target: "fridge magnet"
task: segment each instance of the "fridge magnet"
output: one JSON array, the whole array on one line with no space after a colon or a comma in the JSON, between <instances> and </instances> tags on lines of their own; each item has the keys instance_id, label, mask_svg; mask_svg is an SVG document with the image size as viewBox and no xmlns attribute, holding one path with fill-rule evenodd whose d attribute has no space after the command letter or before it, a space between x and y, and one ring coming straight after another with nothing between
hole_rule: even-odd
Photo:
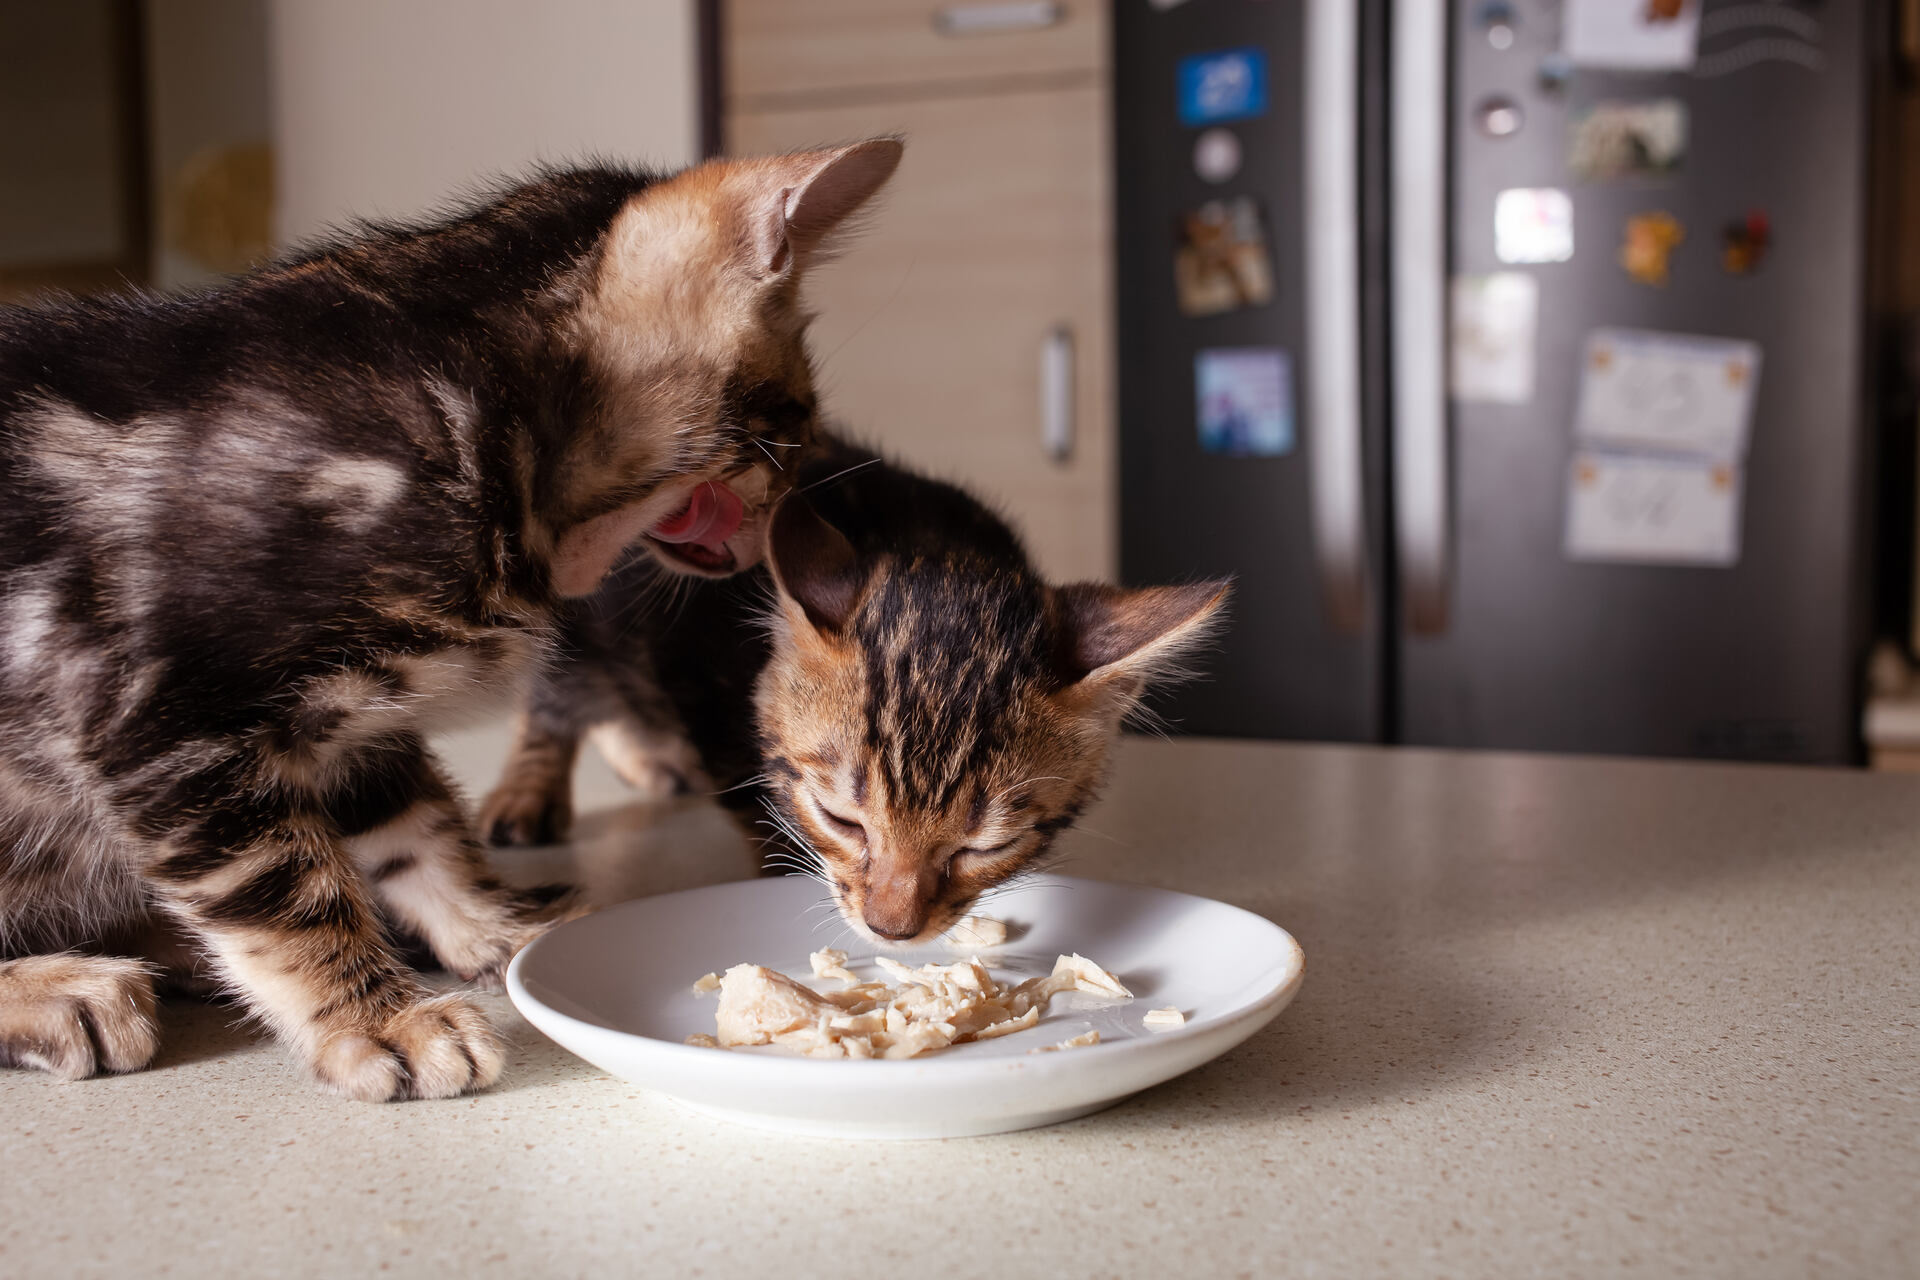
<instances>
[{"instance_id":1,"label":"fridge magnet","mask_svg":"<svg viewBox=\"0 0 1920 1280\"><path fill-rule=\"evenodd\" d=\"M1482 134L1491 138L1504 138L1517 133L1524 122L1522 110L1516 101L1503 95L1493 95L1481 100L1474 109L1474 117L1477 127Z\"/></svg>"},{"instance_id":2,"label":"fridge magnet","mask_svg":"<svg viewBox=\"0 0 1920 1280\"><path fill-rule=\"evenodd\" d=\"M1245 48L1185 57L1177 65L1178 114L1183 125L1200 126L1256 117L1266 112L1268 104L1266 55L1257 48Z\"/></svg>"},{"instance_id":3,"label":"fridge magnet","mask_svg":"<svg viewBox=\"0 0 1920 1280\"><path fill-rule=\"evenodd\" d=\"M1290 359L1280 348L1224 348L1200 350L1195 357L1196 405L1199 445L1207 453L1244 457L1285 455L1293 450L1295 440Z\"/></svg>"},{"instance_id":4,"label":"fridge magnet","mask_svg":"<svg viewBox=\"0 0 1920 1280\"><path fill-rule=\"evenodd\" d=\"M1759 267L1767 252L1771 238L1770 220L1764 211L1755 210L1748 213L1745 217L1726 224L1722 231L1721 261L1724 270L1733 275L1742 276L1750 274Z\"/></svg>"},{"instance_id":5,"label":"fridge magnet","mask_svg":"<svg viewBox=\"0 0 1920 1280\"><path fill-rule=\"evenodd\" d=\"M1573 64L1564 53L1553 53L1542 58L1536 70L1536 85L1541 92L1550 95L1557 95L1565 90L1572 74Z\"/></svg>"},{"instance_id":6,"label":"fridge magnet","mask_svg":"<svg viewBox=\"0 0 1920 1280\"><path fill-rule=\"evenodd\" d=\"M1624 240L1619 253L1619 262L1630 276L1641 283L1653 286L1663 286L1668 282L1670 271L1669 262L1672 251L1686 238L1683 225L1669 213L1658 211L1630 216L1627 221Z\"/></svg>"},{"instance_id":7,"label":"fridge magnet","mask_svg":"<svg viewBox=\"0 0 1920 1280\"><path fill-rule=\"evenodd\" d=\"M1214 184L1224 183L1237 175L1241 167L1243 155L1239 139L1231 130L1216 127L1204 130L1196 139L1193 151L1193 163L1196 174L1205 181Z\"/></svg>"},{"instance_id":8,"label":"fridge magnet","mask_svg":"<svg viewBox=\"0 0 1920 1280\"><path fill-rule=\"evenodd\" d=\"M1562 21L1562 52L1576 65L1631 71L1676 71L1691 68L1696 59L1702 0L1566 0Z\"/></svg>"},{"instance_id":9,"label":"fridge magnet","mask_svg":"<svg viewBox=\"0 0 1920 1280\"><path fill-rule=\"evenodd\" d=\"M1571 461L1564 544L1566 556L1573 560L1729 568L1739 561L1743 475L1737 464L1701 460L1580 452Z\"/></svg>"},{"instance_id":10,"label":"fridge magnet","mask_svg":"<svg viewBox=\"0 0 1920 1280\"><path fill-rule=\"evenodd\" d=\"M1601 102L1576 116L1569 131L1568 167L1577 178L1590 181L1667 176L1679 166L1686 150L1688 117L1685 105L1677 99L1660 99L1642 102Z\"/></svg>"},{"instance_id":11,"label":"fridge magnet","mask_svg":"<svg viewBox=\"0 0 1920 1280\"><path fill-rule=\"evenodd\" d=\"M1752 341L1649 331L1602 328L1588 335L1574 429L1583 445L1693 455L1722 461L1739 459L1746 451L1761 363L1761 348Z\"/></svg>"},{"instance_id":12,"label":"fridge magnet","mask_svg":"<svg viewBox=\"0 0 1920 1280\"><path fill-rule=\"evenodd\" d=\"M1477 10L1475 21L1491 47L1497 51L1504 51L1512 47L1516 36L1516 16L1510 0L1485 0Z\"/></svg>"},{"instance_id":13,"label":"fridge magnet","mask_svg":"<svg viewBox=\"0 0 1920 1280\"><path fill-rule=\"evenodd\" d=\"M1534 264L1566 261L1572 258L1574 250L1573 205L1566 191L1554 188L1512 188L1500 191L1496 197L1494 224L1496 255L1501 262Z\"/></svg>"},{"instance_id":14,"label":"fridge magnet","mask_svg":"<svg viewBox=\"0 0 1920 1280\"><path fill-rule=\"evenodd\" d=\"M1451 291L1450 376L1452 397L1463 402L1522 404L1531 400L1534 392L1535 342L1538 310L1538 287L1534 276L1519 272L1499 272L1483 275L1461 275L1453 278Z\"/></svg>"},{"instance_id":15,"label":"fridge magnet","mask_svg":"<svg viewBox=\"0 0 1920 1280\"><path fill-rule=\"evenodd\" d=\"M1274 279L1263 216L1258 202L1248 195L1208 202L1180 217L1174 267L1177 301L1180 311L1187 316L1206 316L1269 303L1274 298Z\"/></svg>"}]
</instances>

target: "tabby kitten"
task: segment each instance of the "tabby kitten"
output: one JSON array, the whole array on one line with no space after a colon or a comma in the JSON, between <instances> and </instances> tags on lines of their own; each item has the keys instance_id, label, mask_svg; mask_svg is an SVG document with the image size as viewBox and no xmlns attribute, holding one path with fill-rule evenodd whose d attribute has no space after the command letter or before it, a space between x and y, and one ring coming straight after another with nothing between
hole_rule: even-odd
<instances>
[{"instance_id":1,"label":"tabby kitten","mask_svg":"<svg viewBox=\"0 0 1920 1280\"><path fill-rule=\"evenodd\" d=\"M826 882L845 920L879 943L920 943L948 930L981 894L1035 864L1098 792L1118 728L1151 681L1172 675L1218 623L1229 588L1225 581L1129 590L1091 584L1045 585L1006 524L962 490L908 473L845 445L831 444L777 509L769 529L766 572L697 587L669 626L641 605L661 582L653 564L625 565L569 624L558 664L535 683L505 775L482 811L496 843L532 842L564 835L573 753L589 730L626 780L652 792L713 788L749 827L773 825L786 848Z\"/></svg>"},{"instance_id":2,"label":"tabby kitten","mask_svg":"<svg viewBox=\"0 0 1920 1280\"><path fill-rule=\"evenodd\" d=\"M449 1096L496 1079L503 1049L465 995L433 996L394 952L382 915L463 978L496 980L509 957L560 910L548 894L513 893L490 874L450 784L424 744L428 731L497 701L544 655L562 599L587 594L636 541L664 572L721 575L754 563L785 476L767 460L811 438L814 396L796 285L828 235L892 173L901 147L887 138L834 150L700 166L670 177L604 168L552 171L457 216L423 227L374 226L199 297L69 302L0 318L0 1058L72 1077L142 1067L156 1050L152 969L124 956L130 935L158 923L290 1046L327 1089L358 1099ZM651 538L706 504L698 538Z\"/></svg>"}]
</instances>

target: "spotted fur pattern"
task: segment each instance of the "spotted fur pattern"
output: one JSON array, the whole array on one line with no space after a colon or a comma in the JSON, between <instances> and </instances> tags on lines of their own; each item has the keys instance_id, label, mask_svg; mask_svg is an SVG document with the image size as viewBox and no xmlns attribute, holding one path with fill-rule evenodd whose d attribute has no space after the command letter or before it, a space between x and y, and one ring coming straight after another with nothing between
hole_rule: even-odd
<instances>
[{"instance_id":1,"label":"spotted fur pattern","mask_svg":"<svg viewBox=\"0 0 1920 1280\"><path fill-rule=\"evenodd\" d=\"M810 440L814 401L797 280L828 234L892 172L899 144L882 140L829 151L702 166L671 177L605 168L553 171L429 226L368 228L199 297L86 301L0 313L0 901L0 1061L76 1075L141 1066L153 1053L151 974L104 955L153 918L187 936L194 961L282 1038L328 1090L363 1099L445 1096L491 1083L504 1058L492 1028L465 995L433 996L395 952L391 934L414 935L460 978L496 982L512 953L566 909L558 893L513 891L494 876L425 735L504 702L547 653L564 598L585 594L638 541L665 572L724 574L753 563L785 475L767 461ZM709 480L733 486L750 512L739 533L701 557L642 537Z\"/></svg>"},{"instance_id":2,"label":"spotted fur pattern","mask_svg":"<svg viewBox=\"0 0 1920 1280\"><path fill-rule=\"evenodd\" d=\"M945 930L985 893L1038 864L1099 791L1117 730L1151 681L1173 677L1219 621L1228 587L1222 581L1129 591L1089 584L1051 587L1038 576L1008 525L962 490L915 476L854 448L829 442L771 523L767 571L695 589L667 628L652 624L643 602L661 586L657 568L636 561L567 621L562 659L533 688L516 751L487 807L493 839L506 844L561 834L574 748L589 727L616 732L689 788L712 785L755 834L772 837L774 861L820 876L848 922L881 943L922 941Z\"/></svg>"}]
</instances>

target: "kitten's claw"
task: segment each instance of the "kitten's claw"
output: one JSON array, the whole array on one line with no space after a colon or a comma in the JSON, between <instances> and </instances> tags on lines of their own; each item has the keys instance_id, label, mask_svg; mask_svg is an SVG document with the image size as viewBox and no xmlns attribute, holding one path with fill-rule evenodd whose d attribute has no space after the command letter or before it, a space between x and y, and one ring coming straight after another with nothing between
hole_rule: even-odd
<instances>
[{"instance_id":1,"label":"kitten's claw","mask_svg":"<svg viewBox=\"0 0 1920 1280\"><path fill-rule=\"evenodd\" d=\"M155 988L149 967L131 959L66 955L30 956L0 965L0 1065L43 1069L65 1080L79 1080L102 1072L117 1073L141 1070L151 1062L158 1048Z\"/></svg>"},{"instance_id":2,"label":"kitten's claw","mask_svg":"<svg viewBox=\"0 0 1920 1280\"><path fill-rule=\"evenodd\" d=\"M315 1054L314 1070L322 1085L338 1095L362 1101L445 1098L488 1087L498 1079L504 1064L504 1047L484 1015L465 996L447 995L421 1001L403 1008L372 1034L350 1033L332 1038Z\"/></svg>"}]
</instances>

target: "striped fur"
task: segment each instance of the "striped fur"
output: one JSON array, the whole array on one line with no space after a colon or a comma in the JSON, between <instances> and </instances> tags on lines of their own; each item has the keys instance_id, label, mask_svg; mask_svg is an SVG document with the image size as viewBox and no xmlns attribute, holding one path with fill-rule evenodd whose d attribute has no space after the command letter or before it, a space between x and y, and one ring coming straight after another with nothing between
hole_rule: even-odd
<instances>
[{"instance_id":1,"label":"striped fur","mask_svg":"<svg viewBox=\"0 0 1920 1280\"><path fill-rule=\"evenodd\" d=\"M124 298L0 312L0 1056L73 1076L140 1066L151 1054L151 977L105 955L154 920L189 938L194 962L280 1036L327 1089L361 1099L444 1096L491 1083L504 1059L495 1035L465 995L433 997L393 950L392 932L416 936L460 978L496 982L512 953L567 909L560 893L512 891L495 877L425 739L429 731L505 703L551 648L556 615L638 542L664 572L722 576L755 562L785 475L767 460L811 439L814 401L797 280L831 231L886 179L900 148L886 139L825 152L709 165L666 177L605 168L550 172L436 224L371 228L268 267L218 292L172 300ZM734 487L749 518L723 546L689 551L642 537L708 480Z\"/></svg>"},{"instance_id":2,"label":"striped fur","mask_svg":"<svg viewBox=\"0 0 1920 1280\"><path fill-rule=\"evenodd\" d=\"M566 622L560 660L533 688L518 747L483 814L497 843L526 842L563 833L571 755L582 733L610 726L689 788L710 782L756 835L772 836L776 862L820 875L847 921L881 942L918 942L945 930L985 893L1039 862L1098 792L1117 730L1151 681L1173 677L1218 622L1228 589L1222 581L1129 591L1089 584L1050 587L1035 572L1011 529L971 496L829 441L771 522L768 572L695 589L668 628L652 624L642 603L660 586L656 568L630 563Z\"/></svg>"}]
</instances>

